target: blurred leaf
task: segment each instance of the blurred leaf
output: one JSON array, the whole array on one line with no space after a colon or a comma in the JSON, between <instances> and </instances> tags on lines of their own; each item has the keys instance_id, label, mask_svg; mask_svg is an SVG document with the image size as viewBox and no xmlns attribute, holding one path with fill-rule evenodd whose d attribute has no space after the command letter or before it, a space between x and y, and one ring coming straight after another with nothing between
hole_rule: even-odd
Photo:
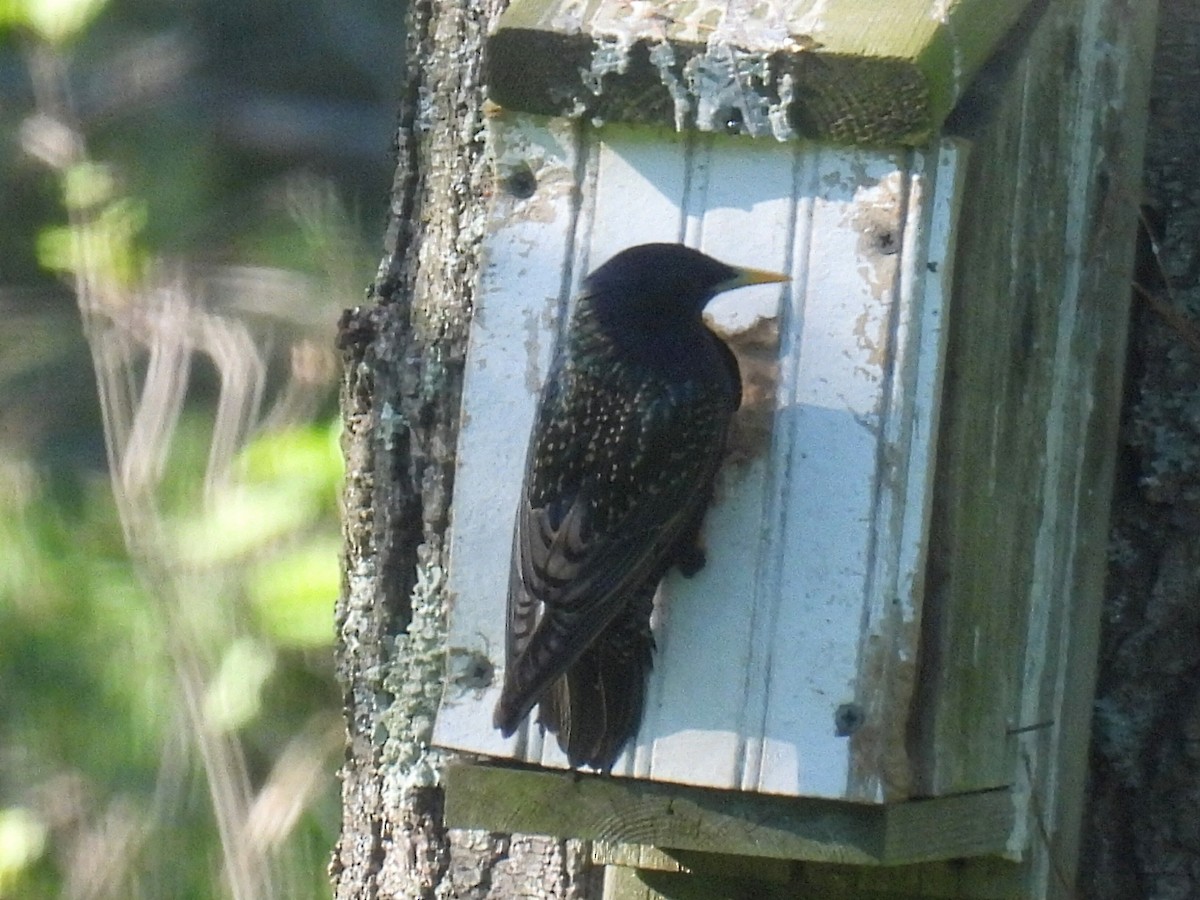
<instances>
[{"instance_id":1,"label":"blurred leaf","mask_svg":"<svg viewBox=\"0 0 1200 900\"><path fill-rule=\"evenodd\" d=\"M205 715L210 724L219 732L230 732L243 727L257 717L261 708L263 687L275 669L276 656L274 650L266 644L252 638L239 638L229 646L205 698Z\"/></svg>"},{"instance_id":2,"label":"blurred leaf","mask_svg":"<svg viewBox=\"0 0 1200 900\"><path fill-rule=\"evenodd\" d=\"M337 442L340 429L337 424L318 423L310 426L287 429L262 436L249 445L241 455L241 465L245 480L253 482L286 478L307 484L314 490L323 492L335 490L342 471L342 460Z\"/></svg>"},{"instance_id":3,"label":"blurred leaf","mask_svg":"<svg viewBox=\"0 0 1200 900\"><path fill-rule=\"evenodd\" d=\"M111 167L91 161L87 161L73 166L65 172L63 190L64 200L67 207L74 210L85 210L95 207L112 199L116 188L115 181Z\"/></svg>"},{"instance_id":4,"label":"blurred leaf","mask_svg":"<svg viewBox=\"0 0 1200 900\"><path fill-rule=\"evenodd\" d=\"M178 524L177 551L180 562L194 566L207 566L230 563L267 548L311 524L320 511L319 499L303 486L289 481L232 487L221 492L208 513L185 518Z\"/></svg>"},{"instance_id":5,"label":"blurred leaf","mask_svg":"<svg viewBox=\"0 0 1200 900\"><path fill-rule=\"evenodd\" d=\"M51 44L63 44L82 30L106 4L107 0L0 0L0 26L8 25L29 27Z\"/></svg>"},{"instance_id":6,"label":"blurred leaf","mask_svg":"<svg viewBox=\"0 0 1200 900\"><path fill-rule=\"evenodd\" d=\"M178 524L178 555L186 564L203 566L227 563L264 551L322 521L329 523L331 532L341 462L337 447L338 428L322 423L270 432L255 439L240 455L234 467L239 481L219 491L207 514L197 516L191 509Z\"/></svg>"},{"instance_id":7,"label":"blurred leaf","mask_svg":"<svg viewBox=\"0 0 1200 900\"><path fill-rule=\"evenodd\" d=\"M283 555L260 564L249 576L248 592L263 629L281 645L299 647L318 647L331 645L333 640L332 609L339 591L340 579L339 559L340 545L336 534L325 539L312 542Z\"/></svg>"},{"instance_id":8,"label":"blurred leaf","mask_svg":"<svg viewBox=\"0 0 1200 900\"><path fill-rule=\"evenodd\" d=\"M43 855L48 835L48 829L45 823L30 810L20 807L0 808L0 898L16 897L15 889L27 869Z\"/></svg>"},{"instance_id":9,"label":"blurred leaf","mask_svg":"<svg viewBox=\"0 0 1200 900\"><path fill-rule=\"evenodd\" d=\"M114 284L127 286L137 283L145 267L145 256L138 244L137 239L146 222L145 204L129 198L124 198L112 202L89 220L76 225L46 227L37 237L37 254L39 263L48 270L71 273L85 271Z\"/></svg>"}]
</instances>

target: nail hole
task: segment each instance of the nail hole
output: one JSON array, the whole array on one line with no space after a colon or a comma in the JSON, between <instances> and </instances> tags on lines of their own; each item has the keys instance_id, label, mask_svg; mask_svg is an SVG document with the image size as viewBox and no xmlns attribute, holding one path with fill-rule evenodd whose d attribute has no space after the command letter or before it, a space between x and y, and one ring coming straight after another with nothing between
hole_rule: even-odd
<instances>
[{"instance_id":1,"label":"nail hole","mask_svg":"<svg viewBox=\"0 0 1200 900\"><path fill-rule=\"evenodd\" d=\"M503 181L503 186L505 191L518 199L527 199L533 195L537 186L536 178L527 164L522 163L510 171Z\"/></svg>"},{"instance_id":2,"label":"nail hole","mask_svg":"<svg viewBox=\"0 0 1200 900\"><path fill-rule=\"evenodd\" d=\"M718 116L723 125L722 126L725 133L732 135L739 135L743 133L744 118L741 110L735 107L721 110Z\"/></svg>"},{"instance_id":3,"label":"nail hole","mask_svg":"<svg viewBox=\"0 0 1200 900\"><path fill-rule=\"evenodd\" d=\"M835 735L839 737L849 737L862 727L865 721L865 713L860 705L854 703L847 703L839 706L835 713Z\"/></svg>"}]
</instances>

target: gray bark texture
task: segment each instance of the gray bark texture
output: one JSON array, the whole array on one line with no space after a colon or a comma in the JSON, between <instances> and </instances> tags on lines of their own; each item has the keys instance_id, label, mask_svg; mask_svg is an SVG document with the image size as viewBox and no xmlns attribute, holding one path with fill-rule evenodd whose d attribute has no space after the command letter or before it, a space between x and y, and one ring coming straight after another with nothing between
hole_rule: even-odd
<instances>
[{"instance_id":1,"label":"gray bark texture","mask_svg":"<svg viewBox=\"0 0 1200 900\"><path fill-rule=\"evenodd\" d=\"M344 366L342 397L346 475L344 491L344 584L337 610L337 665L347 717L347 749L342 771L343 830L330 868L338 900L383 900L387 898L583 898L594 895L599 872L589 867L590 854L577 843L534 837L448 832L442 824L441 758L428 744L441 687L445 558L464 355L478 267L478 235L488 188L482 133L481 50L486 29L503 8L504 0L417 0L409 6L406 56L410 63L399 116L397 164L383 258L366 305L346 312L338 331Z\"/></svg>"},{"instance_id":2,"label":"gray bark texture","mask_svg":"<svg viewBox=\"0 0 1200 900\"><path fill-rule=\"evenodd\" d=\"M1140 249L1110 547L1110 570L1093 732L1089 808L1085 822L1079 896L1100 900L1200 898L1200 242L1200 1L1161 2L1146 159L1147 220L1160 236L1157 259L1147 240Z\"/></svg>"}]
</instances>

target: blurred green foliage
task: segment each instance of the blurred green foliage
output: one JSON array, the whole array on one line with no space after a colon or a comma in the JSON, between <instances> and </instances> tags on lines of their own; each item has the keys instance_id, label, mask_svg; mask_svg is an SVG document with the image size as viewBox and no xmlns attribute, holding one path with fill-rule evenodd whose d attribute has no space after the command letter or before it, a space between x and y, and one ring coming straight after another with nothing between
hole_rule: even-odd
<instances>
[{"instance_id":1,"label":"blurred green foliage","mask_svg":"<svg viewBox=\"0 0 1200 900\"><path fill-rule=\"evenodd\" d=\"M213 791L243 782L248 792L238 841L256 850L263 897L328 897L326 866L336 834L340 712L329 656L338 583L337 491L341 467L332 404L332 332L340 308L357 302L372 270L391 177L391 101L399 76L402 10L383 0L265 0L251 4L219 0L0 0L0 237L0 573L0 898L205 898L228 895L222 867L240 848L221 836ZM188 389L155 494L159 519L132 559L108 474L91 351L83 336L71 280L84 275L102 284L112 320L156 290L168 269L219 319L240 321L265 366L262 408L272 410L218 478L209 473L218 401L230 391L230 371L217 355L192 359ZM214 786L197 727L229 749L228 784ZM122 374L135 385L147 377L146 353ZM189 695L190 672L202 689Z\"/></svg>"},{"instance_id":2,"label":"blurred green foliage","mask_svg":"<svg viewBox=\"0 0 1200 900\"><path fill-rule=\"evenodd\" d=\"M4 0L0 5L0 26L17 27L28 27L43 40L54 45L62 44L77 36L108 0Z\"/></svg>"},{"instance_id":3,"label":"blurred green foliage","mask_svg":"<svg viewBox=\"0 0 1200 900\"><path fill-rule=\"evenodd\" d=\"M107 864L138 873L112 896L219 896L216 837L203 785L196 780L194 762L164 762L165 750L190 757L175 685L166 601L140 582L127 557L106 477L88 476L73 512L54 502L33 467L9 464L0 471L0 575L5 602L0 608L4 652L0 657L0 742L6 761L0 783L0 897L59 897L66 878L79 878L89 838L98 853L127 854ZM191 576L224 580L222 592L191 612L191 639L215 659L205 696L205 713L215 729L236 732L259 783L271 772L285 743L307 727L335 731L337 698L326 662L337 576L333 523L338 464L329 424L313 424L263 439L278 455L264 509L285 497L303 511L285 533L230 527L237 535L202 562L188 561ZM325 734L323 782L289 840L293 887L285 896L321 896L326 890L324 863L336 835L331 746ZM113 815L144 832L136 843L106 847L100 833ZM313 577L296 596L286 593L286 584L271 585L271 574L290 561ZM242 502L235 488L214 504L217 511ZM248 461L263 450L255 443L245 454ZM240 569L236 578L223 577L232 563ZM124 893L139 882L144 894Z\"/></svg>"}]
</instances>

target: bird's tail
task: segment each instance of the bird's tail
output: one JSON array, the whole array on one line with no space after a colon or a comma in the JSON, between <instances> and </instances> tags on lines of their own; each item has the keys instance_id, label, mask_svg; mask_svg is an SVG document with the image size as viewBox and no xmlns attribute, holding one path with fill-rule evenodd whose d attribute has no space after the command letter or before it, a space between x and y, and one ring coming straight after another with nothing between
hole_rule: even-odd
<instances>
[{"instance_id":1,"label":"bird's tail","mask_svg":"<svg viewBox=\"0 0 1200 900\"><path fill-rule=\"evenodd\" d=\"M652 666L654 643L650 627L650 618L655 584L643 590L550 689L539 703L539 720L547 730L555 734L572 767L586 766L608 773L626 744L636 733L641 721L645 700L646 680Z\"/></svg>"},{"instance_id":2,"label":"bird's tail","mask_svg":"<svg viewBox=\"0 0 1200 900\"><path fill-rule=\"evenodd\" d=\"M549 613L542 616L535 629L523 615L510 620L509 633L510 642L502 690L494 711L493 724L506 737L511 736L536 704L549 692L564 673L571 669L593 635L607 627L603 620L593 627L579 617L561 613ZM518 603L531 604L535 603L523 594L517 597Z\"/></svg>"}]
</instances>

